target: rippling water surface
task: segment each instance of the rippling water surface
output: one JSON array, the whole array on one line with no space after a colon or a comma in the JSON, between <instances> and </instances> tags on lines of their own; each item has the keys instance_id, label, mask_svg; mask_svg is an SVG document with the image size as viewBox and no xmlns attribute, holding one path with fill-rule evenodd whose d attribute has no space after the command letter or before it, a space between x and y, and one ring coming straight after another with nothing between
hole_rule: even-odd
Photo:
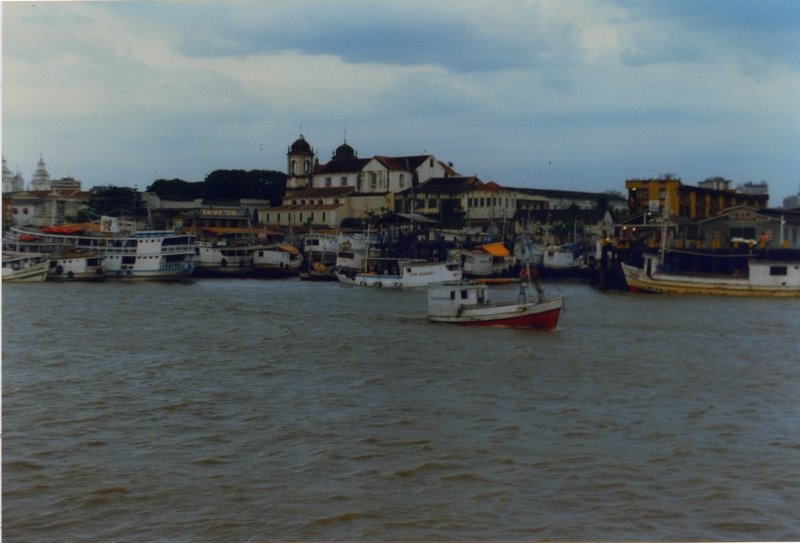
<instances>
[{"instance_id":1,"label":"rippling water surface","mask_svg":"<svg viewBox=\"0 0 800 543\"><path fill-rule=\"evenodd\" d=\"M657 296L597 292L579 283L547 285L566 296L566 309L555 332L468 328L427 323L425 292L374 290L294 280L200 280L187 284L65 284L3 286L3 536L5 541L177 541L364 540L611 540L800 540L800 301Z\"/></svg>"}]
</instances>

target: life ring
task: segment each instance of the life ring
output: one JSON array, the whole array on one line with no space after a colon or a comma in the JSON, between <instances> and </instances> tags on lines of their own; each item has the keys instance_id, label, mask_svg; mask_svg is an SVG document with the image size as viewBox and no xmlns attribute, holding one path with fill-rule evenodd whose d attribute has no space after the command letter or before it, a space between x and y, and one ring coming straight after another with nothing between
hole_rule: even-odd
<instances>
[{"instance_id":1,"label":"life ring","mask_svg":"<svg viewBox=\"0 0 800 543\"><path fill-rule=\"evenodd\" d=\"M402 286L400 282L394 282L392 287L399 288Z\"/></svg>"},{"instance_id":2,"label":"life ring","mask_svg":"<svg viewBox=\"0 0 800 543\"><path fill-rule=\"evenodd\" d=\"M366 281L364 280L360 280L358 284L361 286L366 286Z\"/></svg>"},{"instance_id":3,"label":"life ring","mask_svg":"<svg viewBox=\"0 0 800 543\"><path fill-rule=\"evenodd\" d=\"M221 261L221 265L222 267L226 267L228 263L227 260L228 259L223 258Z\"/></svg>"},{"instance_id":4,"label":"life ring","mask_svg":"<svg viewBox=\"0 0 800 543\"><path fill-rule=\"evenodd\" d=\"M377 281L372 285L377 288L383 287L381 281Z\"/></svg>"},{"instance_id":5,"label":"life ring","mask_svg":"<svg viewBox=\"0 0 800 543\"><path fill-rule=\"evenodd\" d=\"M95 272L96 275L103 275L103 273L104 273L102 268L98 267Z\"/></svg>"},{"instance_id":6,"label":"life ring","mask_svg":"<svg viewBox=\"0 0 800 543\"><path fill-rule=\"evenodd\" d=\"M58 265L55 269L55 274L57 275L61 275L63 272L63 267L60 265Z\"/></svg>"},{"instance_id":7,"label":"life ring","mask_svg":"<svg viewBox=\"0 0 800 543\"><path fill-rule=\"evenodd\" d=\"M129 269L128 271L127 269L126 276L128 277L132 277L133 275L133 271Z\"/></svg>"},{"instance_id":8,"label":"life ring","mask_svg":"<svg viewBox=\"0 0 800 543\"><path fill-rule=\"evenodd\" d=\"M70 280L71 279L74 277L74 273L71 271L70 270L67 274L67 276Z\"/></svg>"},{"instance_id":9,"label":"life ring","mask_svg":"<svg viewBox=\"0 0 800 543\"><path fill-rule=\"evenodd\" d=\"M185 267L184 267L186 271L190 273L193 271L194 267L192 263L190 262L188 263L186 263Z\"/></svg>"}]
</instances>

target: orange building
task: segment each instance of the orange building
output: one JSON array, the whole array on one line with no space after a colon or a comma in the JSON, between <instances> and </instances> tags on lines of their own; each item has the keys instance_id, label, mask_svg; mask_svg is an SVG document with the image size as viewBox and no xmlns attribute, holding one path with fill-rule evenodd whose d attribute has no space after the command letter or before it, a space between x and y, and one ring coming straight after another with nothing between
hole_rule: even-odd
<instances>
[{"instance_id":1,"label":"orange building","mask_svg":"<svg viewBox=\"0 0 800 543\"><path fill-rule=\"evenodd\" d=\"M726 209L737 206L746 206L758 209L767 208L768 194L747 194L728 189L699 187L683 185L679 179L667 176L659 179L631 179L626 181L626 188L628 192L628 208L631 215L646 212L662 213L666 205L669 216L678 216L695 221L699 221L714 217Z\"/></svg>"}]
</instances>

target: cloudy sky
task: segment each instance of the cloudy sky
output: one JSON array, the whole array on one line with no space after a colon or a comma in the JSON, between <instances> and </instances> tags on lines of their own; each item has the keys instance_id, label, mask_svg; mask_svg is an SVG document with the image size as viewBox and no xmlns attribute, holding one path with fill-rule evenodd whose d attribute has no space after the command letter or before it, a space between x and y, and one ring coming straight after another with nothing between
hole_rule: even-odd
<instances>
[{"instance_id":1,"label":"cloudy sky","mask_svg":"<svg viewBox=\"0 0 800 543\"><path fill-rule=\"evenodd\" d=\"M52 177L74 176L88 187L99 185L135 186L142 190L158 178L198 181L215 169L286 169L286 148L302 132L324 163L345 137L361 156L431 154L454 165L457 172L509 186L595 191L624 190L625 179L675 174L689 185L718 174L737 183L768 181L773 206L800 190L800 2L793 0L502 0L391 0L350 1L277 0L252 2L2 2L2 152L12 170L18 169L28 183L41 153Z\"/></svg>"}]
</instances>

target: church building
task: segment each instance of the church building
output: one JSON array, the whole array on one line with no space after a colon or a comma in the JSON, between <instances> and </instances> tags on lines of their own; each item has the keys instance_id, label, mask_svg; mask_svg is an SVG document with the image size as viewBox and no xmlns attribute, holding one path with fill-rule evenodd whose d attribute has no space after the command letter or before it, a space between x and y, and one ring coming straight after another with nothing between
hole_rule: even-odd
<instances>
[{"instance_id":1,"label":"church building","mask_svg":"<svg viewBox=\"0 0 800 543\"><path fill-rule=\"evenodd\" d=\"M287 189L281 206L261 210L260 217L265 224L277 226L338 227L345 218L361 218L394 210L394 195L434 177L447 177L457 175L453 168L430 155L399 156L395 157L377 155L370 158L358 158L357 151L345 141L337 147L330 161L321 165L313 148L302 134L287 150Z\"/></svg>"}]
</instances>

